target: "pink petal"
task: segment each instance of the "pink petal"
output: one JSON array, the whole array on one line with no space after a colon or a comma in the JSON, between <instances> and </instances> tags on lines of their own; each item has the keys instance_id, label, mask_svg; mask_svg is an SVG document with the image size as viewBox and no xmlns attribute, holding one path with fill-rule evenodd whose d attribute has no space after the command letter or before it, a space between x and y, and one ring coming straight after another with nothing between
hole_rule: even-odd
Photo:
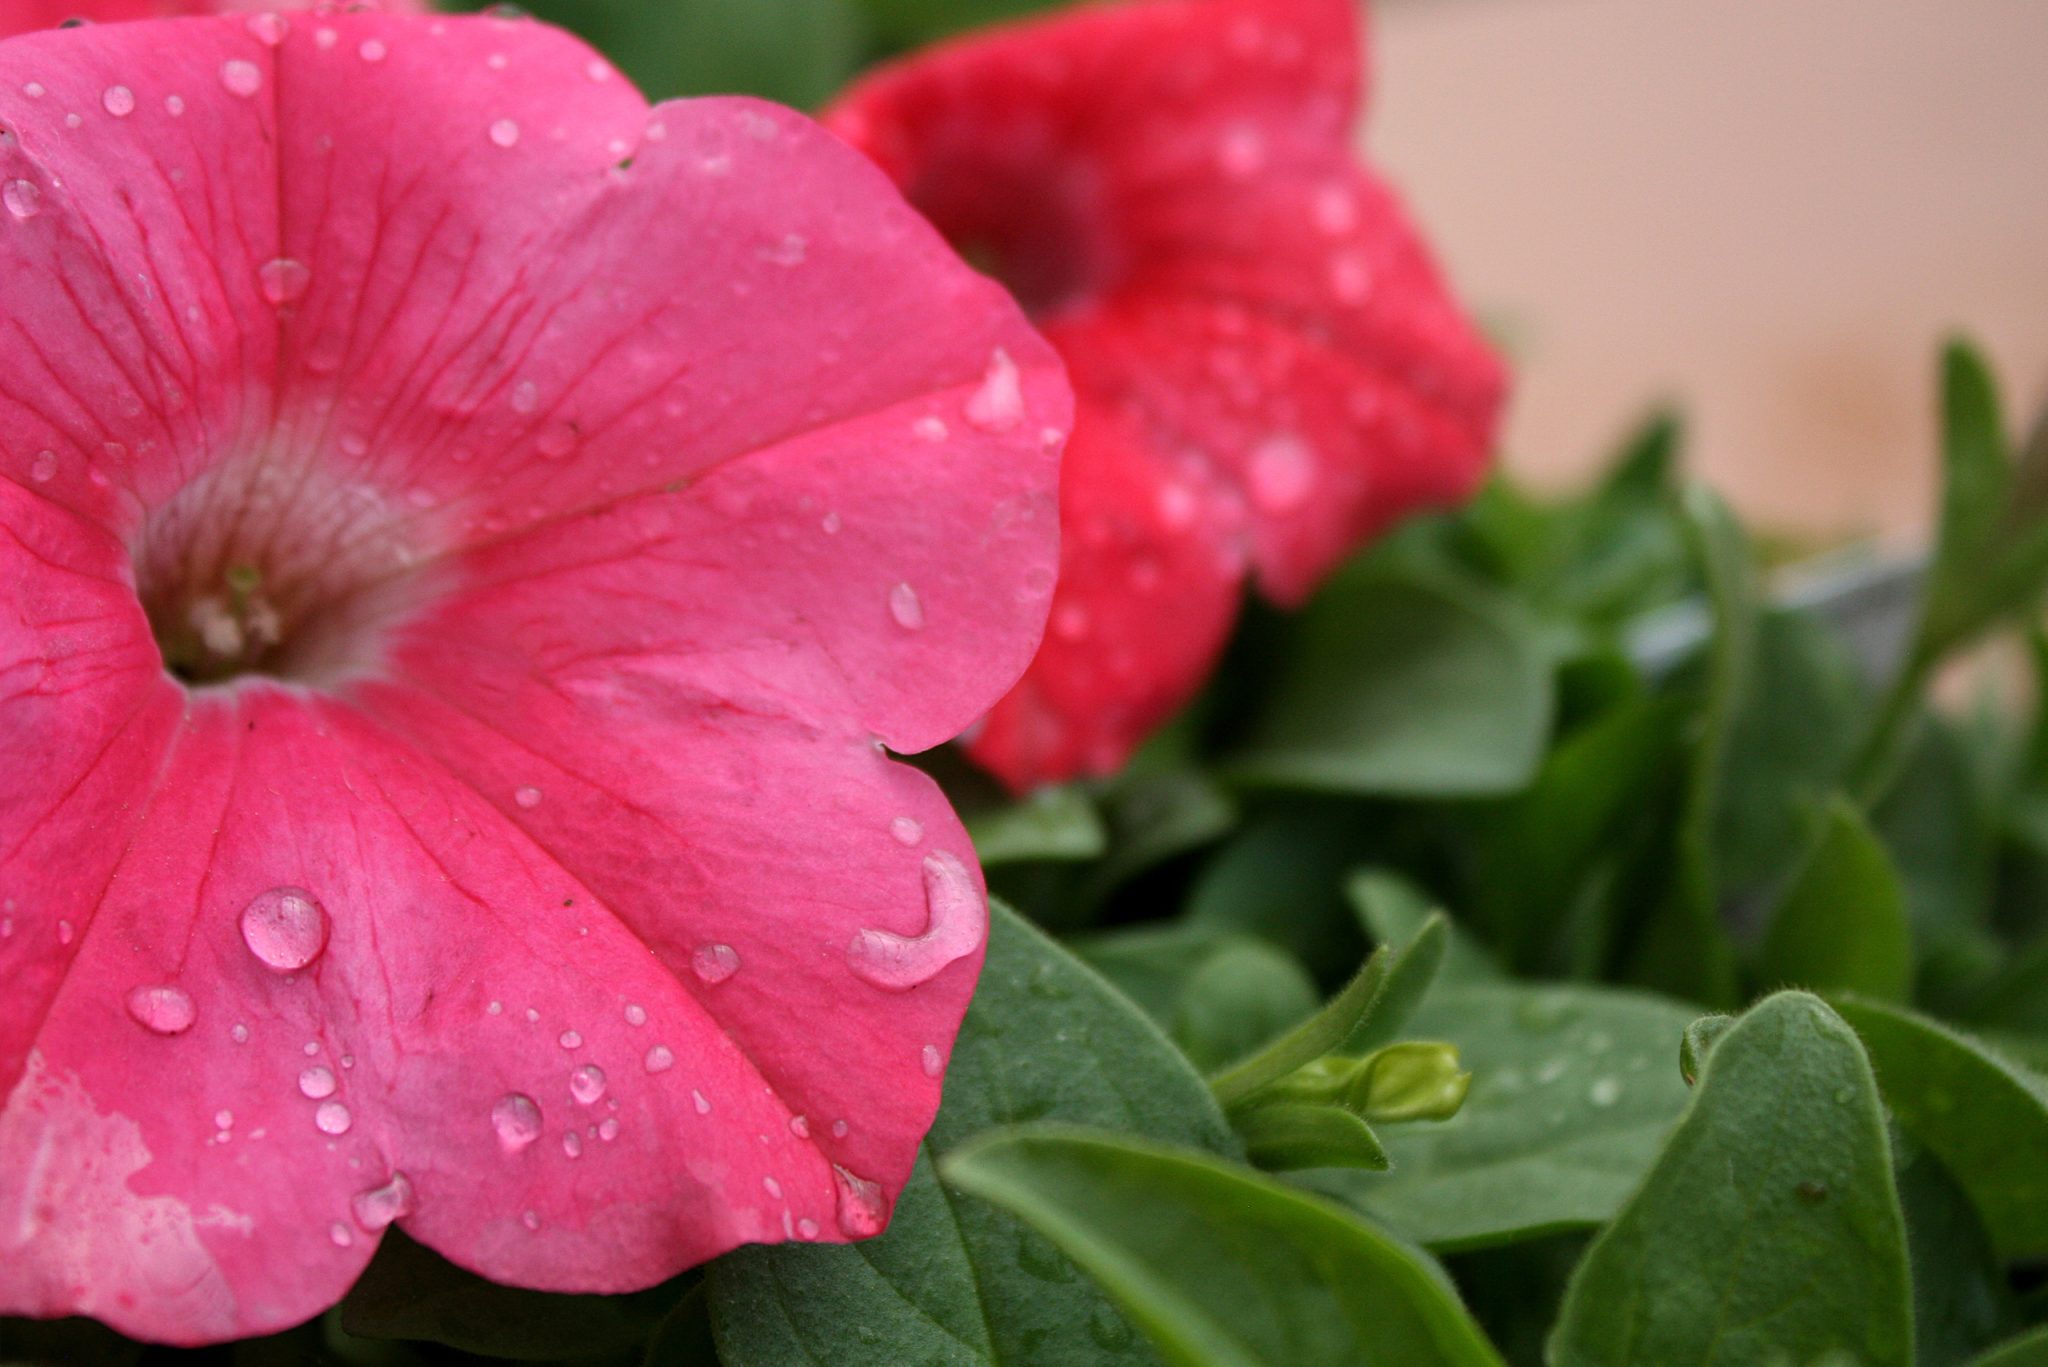
<instances>
[{"instance_id":1,"label":"pink petal","mask_svg":"<svg viewBox=\"0 0 2048 1367\"><path fill-rule=\"evenodd\" d=\"M11 991L0 1023L0 1313L91 1314L137 1336L188 1343L276 1330L333 1303L393 1220L463 1264L525 1286L607 1291L647 1285L740 1242L876 1233L937 1105L942 1062L978 973L986 905L965 835L930 780L884 755L949 739L1006 690L1036 648L1057 556L1053 482L1071 405L1059 363L998 289L968 272L872 167L791 113L744 99L646 106L586 48L533 23L334 14L296 19L276 47L242 23L117 26L26 37L0 47L0 180L34 184L33 212L0 221L0 565L10 589L0 641L0 757L29 779L0 798L0 894L15 900L0 956ZM250 555L283 587L310 583L324 629L289 686L251 678L189 694L166 677L137 597Z\"/></svg>"},{"instance_id":2,"label":"pink petal","mask_svg":"<svg viewBox=\"0 0 2048 1367\"><path fill-rule=\"evenodd\" d=\"M1072 475L1061 499L1070 541L1084 535L1097 498L1126 539L1139 536L1133 492L1171 478L1200 494L1201 527L1180 529L1145 553L1156 563L1205 537L1209 565L1241 555L1276 600L1299 603L1338 562L1402 515L1468 497L1483 476L1504 385L1499 365L1450 294L1399 204L1350 151L1360 88L1356 7L1347 0L1140 0L1084 7L944 44L861 82L826 116L831 126L874 157L943 231L1010 281L1042 318L1087 400ZM1185 639L1146 629L1160 611L1133 590L1132 552L1079 551L1069 546L1054 624L1092 618L1127 659L1119 670L1096 648L1062 650L1055 628L1020 693L993 716L975 751L1014 786L1111 769L1202 683L1228 616L1208 566L1174 579L1195 628ZM1119 432L1098 437L1089 429L1106 410L1118 414ZM1133 466L1121 477L1100 472L1114 458Z\"/></svg>"},{"instance_id":3,"label":"pink petal","mask_svg":"<svg viewBox=\"0 0 2048 1367\"><path fill-rule=\"evenodd\" d=\"M83 19L97 23L230 13L276 13L312 8L316 0L10 0L0 16L0 37L54 27L70 19ZM426 0L382 0L381 9L395 13L425 11L428 7Z\"/></svg>"}]
</instances>

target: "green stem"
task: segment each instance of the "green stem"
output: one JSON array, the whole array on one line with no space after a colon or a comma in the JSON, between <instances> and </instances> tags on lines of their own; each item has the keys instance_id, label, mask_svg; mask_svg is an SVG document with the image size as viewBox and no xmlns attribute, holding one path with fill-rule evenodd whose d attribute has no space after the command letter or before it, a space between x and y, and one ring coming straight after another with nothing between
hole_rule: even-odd
<instances>
[{"instance_id":1,"label":"green stem","mask_svg":"<svg viewBox=\"0 0 2048 1367\"><path fill-rule=\"evenodd\" d=\"M1874 810L1897 779L1910 743L1916 733L1920 705L1930 678L1942 652L1922 644L1916 645L1880 700L1870 724L1847 771L1846 788L1867 814Z\"/></svg>"}]
</instances>

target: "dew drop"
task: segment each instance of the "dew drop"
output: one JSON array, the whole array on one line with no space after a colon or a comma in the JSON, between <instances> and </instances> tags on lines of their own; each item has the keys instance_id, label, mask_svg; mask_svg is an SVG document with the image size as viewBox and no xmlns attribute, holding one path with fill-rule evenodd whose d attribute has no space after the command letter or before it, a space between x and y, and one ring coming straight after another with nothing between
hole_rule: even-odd
<instances>
[{"instance_id":1,"label":"dew drop","mask_svg":"<svg viewBox=\"0 0 2048 1367\"><path fill-rule=\"evenodd\" d=\"M965 416L970 425L983 432L1000 433L1014 428L1024 415L1024 406L1018 367L1005 350L997 348L992 355L981 385L966 405Z\"/></svg>"},{"instance_id":2,"label":"dew drop","mask_svg":"<svg viewBox=\"0 0 2048 1367\"><path fill-rule=\"evenodd\" d=\"M937 443L945 441L949 435L949 430L943 419L929 415L918 419L912 425L912 432L919 438L928 442Z\"/></svg>"},{"instance_id":3,"label":"dew drop","mask_svg":"<svg viewBox=\"0 0 2048 1367\"><path fill-rule=\"evenodd\" d=\"M922 824L915 819L907 816L898 816L891 821L890 830L895 839L905 846L914 846L922 840L924 834Z\"/></svg>"},{"instance_id":4,"label":"dew drop","mask_svg":"<svg viewBox=\"0 0 2048 1367\"><path fill-rule=\"evenodd\" d=\"M489 1119L503 1151L509 1154L523 1150L539 1137L542 1127L542 1114L538 1105L530 1096L515 1092L500 1097L492 1106Z\"/></svg>"},{"instance_id":5,"label":"dew drop","mask_svg":"<svg viewBox=\"0 0 2048 1367\"><path fill-rule=\"evenodd\" d=\"M222 1130L231 1129L234 1123L234 1117L231 1111L223 1109L216 1112L213 1118L216 1128Z\"/></svg>"},{"instance_id":6,"label":"dew drop","mask_svg":"<svg viewBox=\"0 0 2048 1367\"><path fill-rule=\"evenodd\" d=\"M591 81L601 83L609 81L612 76L612 69L609 63L601 59L594 58L585 66L585 74Z\"/></svg>"},{"instance_id":7,"label":"dew drop","mask_svg":"<svg viewBox=\"0 0 2048 1367\"><path fill-rule=\"evenodd\" d=\"M656 1045L647 1051L643 1060L644 1070L651 1074L665 1072L674 1066L676 1060L672 1051L666 1045Z\"/></svg>"},{"instance_id":8,"label":"dew drop","mask_svg":"<svg viewBox=\"0 0 2048 1367\"><path fill-rule=\"evenodd\" d=\"M225 89L231 94L241 98L252 98L261 88L263 80L261 70L255 63L241 59L232 59L223 63L220 69L220 78Z\"/></svg>"},{"instance_id":9,"label":"dew drop","mask_svg":"<svg viewBox=\"0 0 2048 1367\"><path fill-rule=\"evenodd\" d=\"M562 1148L567 1157L573 1159L580 1157L583 1150L583 1139L580 1133L572 1129L564 1133L562 1137Z\"/></svg>"},{"instance_id":10,"label":"dew drop","mask_svg":"<svg viewBox=\"0 0 2048 1367\"><path fill-rule=\"evenodd\" d=\"M843 521L840 514L836 511L830 511L825 514L820 522L821 529L829 535L837 535L843 527Z\"/></svg>"},{"instance_id":11,"label":"dew drop","mask_svg":"<svg viewBox=\"0 0 2048 1367\"><path fill-rule=\"evenodd\" d=\"M636 1003L630 1003L625 1006L623 1014L628 1024L637 1027L646 1025L648 1015L644 1007Z\"/></svg>"},{"instance_id":12,"label":"dew drop","mask_svg":"<svg viewBox=\"0 0 2048 1367\"><path fill-rule=\"evenodd\" d=\"M67 919L60 919L57 924L57 933L60 945L68 946L72 943L75 933L73 923Z\"/></svg>"},{"instance_id":13,"label":"dew drop","mask_svg":"<svg viewBox=\"0 0 2048 1367\"><path fill-rule=\"evenodd\" d=\"M354 1234L344 1222L336 1221L329 1226L329 1239L336 1247L343 1248L351 1247L354 1242Z\"/></svg>"},{"instance_id":14,"label":"dew drop","mask_svg":"<svg viewBox=\"0 0 2048 1367\"><path fill-rule=\"evenodd\" d=\"M167 113L174 117L182 116L186 109L186 103L182 96L174 93L166 96L164 106Z\"/></svg>"},{"instance_id":15,"label":"dew drop","mask_svg":"<svg viewBox=\"0 0 2048 1367\"><path fill-rule=\"evenodd\" d=\"M247 21L247 30L260 42L269 48L281 45L289 30L288 21L278 14L266 12L253 15Z\"/></svg>"},{"instance_id":16,"label":"dew drop","mask_svg":"<svg viewBox=\"0 0 2048 1367\"><path fill-rule=\"evenodd\" d=\"M740 967L740 959L736 950L728 944L710 943L698 947L692 954L692 967L699 979L710 985L722 983L734 975Z\"/></svg>"},{"instance_id":17,"label":"dew drop","mask_svg":"<svg viewBox=\"0 0 2048 1367\"><path fill-rule=\"evenodd\" d=\"M693 1089L692 1094L694 1108L699 1115L708 1115L712 1109L712 1104L701 1090Z\"/></svg>"},{"instance_id":18,"label":"dew drop","mask_svg":"<svg viewBox=\"0 0 2048 1367\"><path fill-rule=\"evenodd\" d=\"M563 459L574 453L580 443L581 438L580 431L573 421L564 420L547 423L535 438L536 448L542 457L553 460Z\"/></svg>"},{"instance_id":19,"label":"dew drop","mask_svg":"<svg viewBox=\"0 0 2048 1367\"><path fill-rule=\"evenodd\" d=\"M835 1121L831 1127L831 1132L835 1138L846 1138L849 1132L849 1125L844 1119Z\"/></svg>"},{"instance_id":20,"label":"dew drop","mask_svg":"<svg viewBox=\"0 0 2048 1367\"><path fill-rule=\"evenodd\" d=\"M815 1220L807 1218L798 1219L796 1227L799 1236L806 1240L813 1240L818 1236L819 1227Z\"/></svg>"},{"instance_id":21,"label":"dew drop","mask_svg":"<svg viewBox=\"0 0 2048 1367\"><path fill-rule=\"evenodd\" d=\"M1346 234L1356 226L1358 217L1356 202L1347 186L1329 185L1318 190L1313 198L1311 211L1313 220L1318 229L1326 235L1334 237Z\"/></svg>"},{"instance_id":22,"label":"dew drop","mask_svg":"<svg viewBox=\"0 0 2048 1367\"><path fill-rule=\"evenodd\" d=\"M320 1104L315 1111L315 1126L323 1133L334 1137L347 1133L352 1124L352 1116L346 1105L340 1102L329 1100Z\"/></svg>"},{"instance_id":23,"label":"dew drop","mask_svg":"<svg viewBox=\"0 0 2048 1367\"><path fill-rule=\"evenodd\" d=\"M848 947L848 962L857 977L886 990L903 991L928 981L948 966L978 950L985 939L987 927L987 903L969 870L956 856L940 850L927 855L923 861L928 926L920 936L908 937L877 928L857 931Z\"/></svg>"},{"instance_id":24,"label":"dew drop","mask_svg":"<svg viewBox=\"0 0 2048 1367\"><path fill-rule=\"evenodd\" d=\"M25 220L35 217L41 210L41 189L33 182L21 179L7 181L5 187L0 189L0 201L16 220Z\"/></svg>"},{"instance_id":25,"label":"dew drop","mask_svg":"<svg viewBox=\"0 0 2048 1367\"><path fill-rule=\"evenodd\" d=\"M512 119L503 118L493 122L489 127L488 134L490 141L499 148L510 149L517 144L521 135L520 125Z\"/></svg>"},{"instance_id":26,"label":"dew drop","mask_svg":"<svg viewBox=\"0 0 2048 1367\"><path fill-rule=\"evenodd\" d=\"M808 1121L804 1115L799 1114L792 1116L788 1122L788 1128L793 1136L800 1139L808 1138L810 1133Z\"/></svg>"},{"instance_id":27,"label":"dew drop","mask_svg":"<svg viewBox=\"0 0 2048 1367\"><path fill-rule=\"evenodd\" d=\"M860 1177L836 1163L833 1167L837 1189L837 1221L842 1231L850 1238L865 1238L880 1233L887 1223L887 1214L879 1184Z\"/></svg>"},{"instance_id":28,"label":"dew drop","mask_svg":"<svg viewBox=\"0 0 2048 1367\"><path fill-rule=\"evenodd\" d=\"M607 1118L598 1127L599 1138L607 1142L615 1140L620 1131L620 1122L615 1118Z\"/></svg>"},{"instance_id":29,"label":"dew drop","mask_svg":"<svg viewBox=\"0 0 2048 1367\"><path fill-rule=\"evenodd\" d=\"M573 1050L581 1047L583 1039L579 1032L573 1029L562 1031L558 1038L558 1045L565 1050Z\"/></svg>"},{"instance_id":30,"label":"dew drop","mask_svg":"<svg viewBox=\"0 0 2048 1367\"><path fill-rule=\"evenodd\" d=\"M762 1180L763 1190L773 1199L778 1200L782 1199L782 1189L777 1179L772 1176L764 1176Z\"/></svg>"},{"instance_id":31,"label":"dew drop","mask_svg":"<svg viewBox=\"0 0 2048 1367\"><path fill-rule=\"evenodd\" d=\"M298 1089L303 1096L312 1100L323 1100L334 1095L338 1085L334 1074L327 1067L315 1065L302 1070L298 1078Z\"/></svg>"},{"instance_id":32,"label":"dew drop","mask_svg":"<svg viewBox=\"0 0 2048 1367\"><path fill-rule=\"evenodd\" d=\"M921 1052L921 1066L927 1077L937 1078L944 1072L945 1062L942 1053L935 1045L925 1044Z\"/></svg>"},{"instance_id":33,"label":"dew drop","mask_svg":"<svg viewBox=\"0 0 2048 1367\"><path fill-rule=\"evenodd\" d=\"M1313 452L1300 438L1289 434L1278 434L1263 441L1251 452L1249 473L1251 497L1261 509L1273 513L1284 513L1300 507L1306 500L1313 486L1316 472Z\"/></svg>"},{"instance_id":34,"label":"dew drop","mask_svg":"<svg viewBox=\"0 0 2048 1367\"><path fill-rule=\"evenodd\" d=\"M37 482L47 482L54 477L57 467L57 459L54 452L46 450L38 453L32 460L29 472L32 479Z\"/></svg>"},{"instance_id":35,"label":"dew drop","mask_svg":"<svg viewBox=\"0 0 2048 1367\"><path fill-rule=\"evenodd\" d=\"M530 810L537 807L543 799L543 795L539 787L529 786L522 786L515 791L514 798L516 805L523 809Z\"/></svg>"},{"instance_id":36,"label":"dew drop","mask_svg":"<svg viewBox=\"0 0 2048 1367\"><path fill-rule=\"evenodd\" d=\"M362 42L358 49L358 55L364 62L375 63L383 61L388 54L388 47L382 40L371 38Z\"/></svg>"},{"instance_id":37,"label":"dew drop","mask_svg":"<svg viewBox=\"0 0 2048 1367\"><path fill-rule=\"evenodd\" d=\"M1259 130L1248 125L1241 124L1228 129L1218 147L1218 159L1225 171L1234 176L1247 177L1255 174L1264 166L1266 159L1265 141Z\"/></svg>"},{"instance_id":38,"label":"dew drop","mask_svg":"<svg viewBox=\"0 0 2048 1367\"><path fill-rule=\"evenodd\" d=\"M240 914L240 929L246 947L261 963L278 972L292 972L305 968L319 958L327 944L330 931L328 916L315 898L304 889L286 886L269 889L252 900Z\"/></svg>"},{"instance_id":39,"label":"dew drop","mask_svg":"<svg viewBox=\"0 0 2048 1367\"><path fill-rule=\"evenodd\" d=\"M243 1023L235 1023L229 1032L231 1040L236 1044L246 1044L250 1036L249 1028Z\"/></svg>"},{"instance_id":40,"label":"dew drop","mask_svg":"<svg viewBox=\"0 0 2048 1367\"><path fill-rule=\"evenodd\" d=\"M807 239L801 235L792 233L786 235L769 247L763 249L759 254L762 259L772 264L792 268L803 264L807 258L808 244Z\"/></svg>"},{"instance_id":41,"label":"dew drop","mask_svg":"<svg viewBox=\"0 0 2048 1367\"><path fill-rule=\"evenodd\" d=\"M536 1211L528 1209L520 1217L522 1225L530 1232L538 1231L541 1225L541 1219Z\"/></svg>"},{"instance_id":42,"label":"dew drop","mask_svg":"<svg viewBox=\"0 0 2048 1367\"><path fill-rule=\"evenodd\" d=\"M136 99L132 89L123 85L114 85L107 88L102 94L102 104L108 114L118 118L124 118L133 113L136 106Z\"/></svg>"},{"instance_id":43,"label":"dew drop","mask_svg":"<svg viewBox=\"0 0 2048 1367\"><path fill-rule=\"evenodd\" d=\"M906 630L916 630L923 627L925 620L924 609L917 593L909 584L899 582L889 592L888 603L890 614L898 626Z\"/></svg>"},{"instance_id":44,"label":"dew drop","mask_svg":"<svg viewBox=\"0 0 2048 1367\"><path fill-rule=\"evenodd\" d=\"M357 1193L351 1200L351 1208L358 1225L372 1233L385 1229L411 1212L414 1206L414 1192L409 1179L401 1172L394 1171L389 1180L381 1186Z\"/></svg>"},{"instance_id":45,"label":"dew drop","mask_svg":"<svg viewBox=\"0 0 2048 1367\"><path fill-rule=\"evenodd\" d=\"M265 298L274 306L281 306L295 301L304 295L310 285L311 273L307 265L289 258L277 258L263 265L259 272L260 285Z\"/></svg>"},{"instance_id":46,"label":"dew drop","mask_svg":"<svg viewBox=\"0 0 2048 1367\"><path fill-rule=\"evenodd\" d=\"M1592 1105L1602 1108L1610 1107L1618 1101L1622 1091L1622 1085L1619 1080L1612 1077L1602 1077L1595 1080L1589 1089L1588 1098Z\"/></svg>"},{"instance_id":47,"label":"dew drop","mask_svg":"<svg viewBox=\"0 0 2048 1367\"><path fill-rule=\"evenodd\" d=\"M153 1033L165 1036L178 1035L189 1029L197 1016L191 997L173 985L138 986L127 995L126 1002L127 1010L134 1020Z\"/></svg>"},{"instance_id":48,"label":"dew drop","mask_svg":"<svg viewBox=\"0 0 2048 1367\"><path fill-rule=\"evenodd\" d=\"M591 1063L574 1069L570 1076L570 1091L575 1100L584 1105L592 1105L604 1096L607 1086L606 1076L603 1069Z\"/></svg>"}]
</instances>

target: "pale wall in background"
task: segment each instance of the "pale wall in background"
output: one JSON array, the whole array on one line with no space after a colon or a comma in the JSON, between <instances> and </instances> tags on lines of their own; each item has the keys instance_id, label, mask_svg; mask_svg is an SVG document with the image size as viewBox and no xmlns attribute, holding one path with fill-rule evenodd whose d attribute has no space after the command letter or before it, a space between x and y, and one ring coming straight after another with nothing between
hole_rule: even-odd
<instances>
[{"instance_id":1,"label":"pale wall in background","mask_svg":"<svg viewBox=\"0 0 2048 1367\"><path fill-rule=\"evenodd\" d=\"M1691 465L1765 522L1817 532L1912 532L1926 526L1933 485L1933 360L1939 339L1958 326L1979 338L2027 413L2048 396L2048 0L1390 0L1374 15L1375 104L1368 141L1427 226L1464 297L1510 331L1519 377L1506 439L1511 468L1548 485L1585 475L1629 420L1660 395L1680 397L1692 421Z\"/></svg>"}]
</instances>

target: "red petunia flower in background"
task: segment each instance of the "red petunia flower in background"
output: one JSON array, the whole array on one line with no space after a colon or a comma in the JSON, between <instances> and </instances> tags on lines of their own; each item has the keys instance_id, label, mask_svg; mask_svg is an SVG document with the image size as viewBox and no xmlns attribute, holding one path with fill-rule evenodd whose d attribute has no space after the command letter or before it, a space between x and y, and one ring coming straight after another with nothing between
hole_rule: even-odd
<instances>
[{"instance_id":1,"label":"red petunia flower in background","mask_svg":"<svg viewBox=\"0 0 2048 1367\"><path fill-rule=\"evenodd\" d=\"M951 739L1014 683L1037 645L1057 556L1056 465L1071 400L1057 359L1000 288L968 269L871 164L798 114L733 97L655 106L575 40L531 21L336 14L92 26L0 43L0 983L0 1314L90 1314L136 1336L185 1343L270 1332L331 1305L393 1222L463 1265L515 1285L594 1292L639 1288L744 1241L843 1240L878 1231L913 1164L982 955L987 903L966 835L932 781L888 757Z\"/></svg>"},{"instance_id":2,"label":"red petunia flower in background","mask_svg":"<svg viewBox=\"0 0 2048 1367\"><path fill-rule=\"evenodd\" d=\"M1088 7L943 44L859 82L824 116L828 126L871 155L955 244L1011 286L1070 366L1078 412L1062 483L1063 564L1047 639L1023 682L993 710L970 752L1015 788L1113 768L1200 686L1223 647L1247 572L1280 604L1297 604L1352 549L1406 513L1466 498L1483 477L1504 384L1500 366L1459 308L1393 195L1350 150L1361 95L1359 22L1354 0L1139 0Z\"/></svg>"},{"instance_id":3,"label":"red petunia flower in background","mask_svg":"<svg viewBox=\"0 0 2048 1367\"><path fill-rule=\"evenodd\" d=\"M71 20L106 22L243 13L248 14L287 12L313 8L317 0L6 0L0 7L0 38L56 26ZM365 6L392 13L423 12L431 8L426 0L377 0Z\"/></svg>"}]
</instances>

